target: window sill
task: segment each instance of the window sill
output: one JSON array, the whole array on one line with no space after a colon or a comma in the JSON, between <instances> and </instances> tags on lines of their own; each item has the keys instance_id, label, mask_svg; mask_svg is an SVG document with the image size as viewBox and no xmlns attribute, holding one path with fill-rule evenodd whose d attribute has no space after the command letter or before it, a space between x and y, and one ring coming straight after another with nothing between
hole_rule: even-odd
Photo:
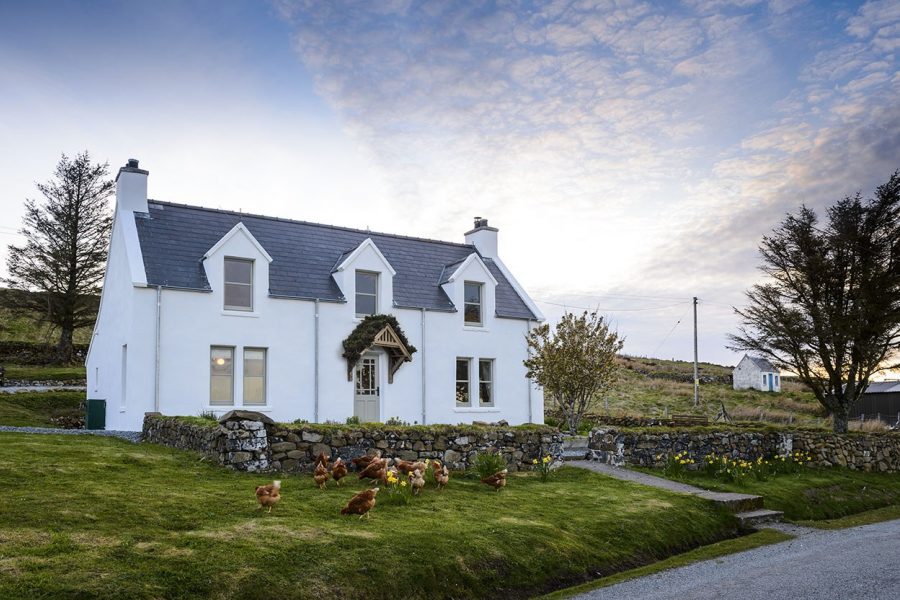
<instances>
[{"instance_id":1,"label":"window sill","mask_svg":"<svg viewBox=\"0 0 900 600\"><path fill-rule=\"evenodd\" d=\"M489 329L483 326L464 325L463 328L464 331L487 333L489 332Z\"/></svg>"},{"instance_id":2,"label":"window sill","mask_svg":"<svg viewBox=\"0 0 900 600\"><path fill-rule=\"evenodd\" d=\"M497 413L501 412L499 408L493 407L456 407L453 412L460 413Z\"/></svg>"},{"instance_id":3,"label":"window sill","mask_svg":"<svg viewBox=\"0 0 900 600\"><path fill-rule=\"evenodd\" d=\"M273 411L272 406L246 405L207 405L202 407L202 410L214 412L222 412L223 414L232 410L245 410L264 413Z\"/></svg>"},{"instance_id":4,"label":"window sill","mask_svg":"<svg viewBox=\"0 0 900 600\"><path fill-rule=\"evenodd\" d=\"M240 317L259 318L261 313L249 311L224 310L220 313L224 316L236 317Z\"/></svg>"}]
</instances>

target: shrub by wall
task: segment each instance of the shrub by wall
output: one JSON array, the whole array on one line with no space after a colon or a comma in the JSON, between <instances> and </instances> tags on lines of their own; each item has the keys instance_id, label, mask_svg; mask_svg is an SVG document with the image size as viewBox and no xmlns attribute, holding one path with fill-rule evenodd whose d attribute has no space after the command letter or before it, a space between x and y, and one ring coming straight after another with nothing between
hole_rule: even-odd
<instances>
[{"instance_id":1,"label":"shrub by wall","mask_svg":"<svg viewBox=\"0 0 900 600\"><path fill-rule=\"evenodd\" d=\"M220 423L188 417L165 417L156 413L149 413L145 416L143 428L145 440L168 446L200 452L223 465L241 470L299 472L311 471L314 459L321 451L333 459L339 457L347 461L377 448L385 456L411 460L431 458L440 460L453 470L466 469L477 452L497 452L503 456L511 471L530 468L534 459L549 455L558 458L562 455L562 434L554 428L539 426L501 427L468 425L390 426L379 424L352 425L278 424L266 419L246 418L230 420Z\"/></svg>"},{"instance_id":2,"label":"shrub by wall","mask_svg":"<svg viewBox=\"0 0 900 600\"><path fill-rule=\"evenodd\" d=\"M797 450L811 453L813 464L820 466L840 466L862 471L900 472L900 433L860 433L838 434L823 431L763 429L753 430L716 430L709 428L681 429L635 429L597 428L590 433L589 447L596 458L611 464L630 464L642 466L662 466L668 456L685 451L691 457L698 461L709 454L724 455L748 460L791 452Z\"/></svg>"}]
</instances>

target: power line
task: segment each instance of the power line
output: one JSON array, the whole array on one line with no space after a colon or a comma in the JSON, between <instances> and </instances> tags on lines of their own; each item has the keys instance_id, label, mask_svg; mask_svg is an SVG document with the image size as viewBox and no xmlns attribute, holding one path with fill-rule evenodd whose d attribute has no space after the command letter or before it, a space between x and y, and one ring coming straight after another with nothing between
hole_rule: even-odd
<instances>
[{"instance_id":1,"label":"power line","mask_svg":"<svg viewBox=\"0 0 900 600\"><path fill-rule=\"evenodd\" d=\"M653 295L618 294L606 294L600 293L596 294L590 293L583 293L573 292L568 295L586 298L610 298L633 299L647 299L668 300L691 301L691 298L686 296L675 296Z\"/></svg>"},{"instance_id":2,"label":"power line","mask_svg":"<svg viewBox=\"0 0 900 600\"><path fill-rule=\"evenodd\" d=\"M671 335L682 321L687 314L691 307L688 307L675 323L675 324L669 331L653 352L653 356L656 356L658 352Z\"/></svg>"},{"instance_id":3,"label":"power line","mask_svg":"<svg viewBox=\"0 0 900 600\"><path fill-rule=\"evenodd\" d=\"M534 300L539 303L567 308L571 308L599 312L639 312L646 311L661 310L690 303L690 301L685 301L663 306L629 309L610 308L592 307L586 307L563 303L554 302L535 298Z\"/></svg>"}]
</instances>

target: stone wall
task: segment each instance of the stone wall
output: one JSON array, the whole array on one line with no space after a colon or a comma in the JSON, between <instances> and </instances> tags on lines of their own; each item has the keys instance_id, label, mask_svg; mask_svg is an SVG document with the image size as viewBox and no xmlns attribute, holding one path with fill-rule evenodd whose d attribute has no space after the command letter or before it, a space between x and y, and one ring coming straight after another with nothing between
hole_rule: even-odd
<instances>
[{"instance_id":1,"label":"stone wall","mask_svg":"<svg viewBox=\"0 0 900 600\"><path fill-rule=\"evenodd\" d=\"M900 433L862 433L840 434L804 430L788 431L692 430L652 429L636 430L600 428L591 431L589 445L595 458L610 464L630 464L644 466L661 466L670 455L685 451L697 462L708 454L725 455L748 460L796 451L808 452L813 457L813 464L821 466L840 466L858 470L884 472L900 472Z\"/></svg>"},{"instance_id":2,"label":"stone wall","mask_svg":"<svg viewBox=\"0 0 900 600\"><path fill-rule=\"evenodd\" d=\"M511 471L530 468L533 459L549 455L557 459L561 458L563 436L555 428L543 427L423 426L391 427L385 426L287 425L274 423L261 415L255 417L250 413L242 412L238 415L225 415L219 424L208 424L150 413L144 417L144 440L172 447L200 452L222 465L248 471L273 471L296 472L312 471L314 457L323 452L332 458L341 457L346 461L376 449L386 456L408 460L437 458L454 470L466 469L477 452L497 452L504 456Z\"/></svg>"}]
</instances>

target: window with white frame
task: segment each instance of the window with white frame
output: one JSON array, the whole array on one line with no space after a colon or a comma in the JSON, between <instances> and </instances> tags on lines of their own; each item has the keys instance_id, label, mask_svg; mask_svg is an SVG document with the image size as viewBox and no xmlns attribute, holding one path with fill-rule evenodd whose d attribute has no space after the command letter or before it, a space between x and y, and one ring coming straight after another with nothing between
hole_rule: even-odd
<instances>
[{"instance_id":1,"label":"window with white frame","mask_svg":"<svg viewBox=\"0 0 900 600\"><path fill-rule=\"evenodd\" d=\"M212 346L210 352L210 405L217 405L230 406L234 404L233 390L234 386L234 347Z\"/></svg>"},{"instance_id":2,"label":"window with white frame","mask_svg":"<svg viewBox=\"0 0 900 600\"><path fill-rule=\"evenodd\" d=\"M471 406L470 395L470 371L471 359L467 358L456 358L456 405L459 407L466 407Z\"/></svg>"},{"instance_id":3,"label":"window with white frame","mask_svg":"<svg viewBox=\"0 0 900 600\"><path fill-rule=\"evenodd\" d=\"M480 359L478 375L479 383L479 405L483 407L494 406L493 367L493 359Z\"/></svg>"},{"instance_id":4,"label":"window with white frame","mask_svg":"<svg viewBox=\"0 0 900 600\"><path fill-rule=\"evenodd\" d=\"M243 355L243 405L266 405L266 375L267 367L266 360L268 351L264 348L244 348Z\"/></svg>"},{"instance_id":5,"label":"window with white frame","mask_svg":"<svg viewBox=\"0 0 900 600\"><path fill-rule=\"evenodd\" d=\"M482 308L483 302L482 297L483 283L465 281L464 286L464 324L472 326L479 326L483 324L482 313Z\"/></svg>"},{"instance_id":6,"label":"window with white frame","mask_svg":"<svg viewBox=\"0 0 900 600\"><path fill-rule=\"evenodd\" d=\"M356 284L355 312L357 316L373 315L377 313L377 297L378 277L378 273L357 270L355 274Z\"/></svg>"},{"instance_id":7,"label":"window with white frame","mask_svg":"<svg viewBox=\"0 0 900 600\"><path fill-rule=\"evenodd\" d=\"M224 309L231 310L253 311L253 260L225 257L224 262Z\"/></svg>"}]
</instances>

